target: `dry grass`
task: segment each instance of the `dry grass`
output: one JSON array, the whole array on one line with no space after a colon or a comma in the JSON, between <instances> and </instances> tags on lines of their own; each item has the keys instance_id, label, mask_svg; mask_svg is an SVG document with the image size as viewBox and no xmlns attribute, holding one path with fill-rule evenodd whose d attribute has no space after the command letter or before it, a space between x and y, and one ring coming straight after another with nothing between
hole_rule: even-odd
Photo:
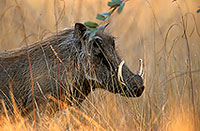
<instances>
[{"instance_id":1,"label":"dry grass","mask_svg":"<svg viewBox=\"0 0 200 131\"><path fill-rule=\"evenodd\" d=\"M137 69L137 62L139 58L144 58L145 62L145 84L146 88L142 97L134 99L121 97L121 96L112 94L100 89L91 93L88 99L84 101L80 110L70 107L66 107L66 110L53 116L42 115L39 120L38 128L42 130L66 130L66 128L72 130L159 130L176 131L181 130L188 131L200 129L200 48L200 14L196 13L197 8L200 4L199 0L178 0L177 2L158 0L145 1L143 0L130 0L125 7L121 15L114 15L107 31L117 37L116 40L118 51L125 60L129 67L135 72ZM95 21L95 14L108 10L106 6L107 0L50 0L18 0L19 6L16 5L16 1L12 0L0 0L0 50L3 51L16 48L34 41L40 40L54 32L67 27L72 27L75 22ZM33 123L29 123L27 119L20 117L16 118L16 123L12 122L11 118L1 115L0 128L4 130L33 130Z\"/></svg>"}]
</instances>

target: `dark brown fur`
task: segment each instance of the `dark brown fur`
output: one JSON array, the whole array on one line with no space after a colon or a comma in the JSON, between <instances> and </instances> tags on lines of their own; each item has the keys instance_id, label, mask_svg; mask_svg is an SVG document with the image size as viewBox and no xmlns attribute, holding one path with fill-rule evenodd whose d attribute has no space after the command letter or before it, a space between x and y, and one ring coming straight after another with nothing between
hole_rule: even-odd
<instances>
[{"instance_id":1,"label":"dark brown fur","mask_svg":"<svg viewBox=\"0 0 200 131\"><path fill-rule=\"evenodd\" d=\"M118 67L121 60L117 54L113 37L100 31L95 35L102 39L94 38L92 41L88 42L88 35L84 32L87 30L84 25L77 23L74 29L70 29L59 32L59 34L42 41L36 43L27 48L25 47L21 49L0 54L0 99L4 100L8 109L12 109L12 101L10 97L10 89L9 84L12 84L13 94L16 102L20 110L32 104L32 95L30 73L29 63L27 55L27 51L29 52L30 56L34 87L34 93L36 102L38 106L46 104L49 100L48 96L50 95L59 99L60 93L58 88L61 88L66 100L69 105L80 104L91 91L93 89L98 88L102 88L114 93L118 93L124 96L131 97L140 96L144 90L143 81L141 77L132 73L125 64L122 73L127 86L120 85L117 75ZM58 58L60 59L59 64L58 63Z\"/></svg>"}]
</instances>

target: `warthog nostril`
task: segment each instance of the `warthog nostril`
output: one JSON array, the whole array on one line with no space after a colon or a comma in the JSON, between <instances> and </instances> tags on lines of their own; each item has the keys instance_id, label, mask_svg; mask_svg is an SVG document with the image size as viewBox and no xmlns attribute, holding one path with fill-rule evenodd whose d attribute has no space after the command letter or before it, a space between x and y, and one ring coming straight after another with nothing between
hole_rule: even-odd
<instances>
[{"instance_id":1,"label":"warthog nostril","mask_svg":"<svg viewBox=\"0 0 200 131\"><path fill-rule=\"evenodd\" d=\"M141 96L141 94L142 94L144 90L144 86L140 87L139 87L136 92L137 93L135 93L137 97Z\"/></svg>"}]
</instances>

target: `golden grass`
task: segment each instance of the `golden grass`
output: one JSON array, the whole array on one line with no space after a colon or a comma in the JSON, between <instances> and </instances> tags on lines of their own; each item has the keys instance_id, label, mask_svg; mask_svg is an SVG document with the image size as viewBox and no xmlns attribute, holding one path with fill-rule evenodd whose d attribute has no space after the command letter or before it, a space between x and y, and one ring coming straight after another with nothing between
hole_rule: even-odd
<instances>
[{"instance_id":1,"label":"golden grass","mask_svg":"<svg viewBox=\"0 0 200 131\"><path fill-rule=\"evenodd\" d=\"M185 131L200 130L200 49L200 14L196 13L197 8L200 4L199 0L179 0L175 3L170 0L153 0L149 1L129 0L126 5L121 15L116 14L112 17L110 25L107 31L116 37L116 43L118 51L125 60L127 65L136 73L139 58L143 58L145 62L145 91L142 97L134 99L121 97L121 96L112 94L100 89L92 92L87 100L83 102L80 110L70 107L66 107L66 109L53 116L42 115L37 126L40 130L66 130L66 127L71 130L157 130L176 131L180 130ZM75 22L95 21L95 14L109 10L106 6L107 0L26 0L18 0L19 8L16 6L15 0L1 0L0 7L0 50L4 51L16 48L26 44L25 42L30 43L40 40L54 32L67 27L72 27ZM1 115L0 126L1 130L34 130L34 125L25 118L18 117L14 124L11 118Z\"/></svg>"}]
</instances>

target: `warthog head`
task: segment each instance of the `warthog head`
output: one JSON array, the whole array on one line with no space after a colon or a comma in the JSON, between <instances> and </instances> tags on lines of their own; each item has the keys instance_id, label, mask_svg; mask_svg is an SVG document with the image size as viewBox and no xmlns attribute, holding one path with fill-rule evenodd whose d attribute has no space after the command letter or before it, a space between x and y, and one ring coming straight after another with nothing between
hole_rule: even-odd
<instances>
[{"instance_id":1,"label":"warthog head","mask_svg":"<svg viewBox=\"0 0 200 131\"><path fill-rule=\"evenodd\" d=\"M90 80L95 81L100 87L105 89L113 93L118 93L122 95L122 96L131 97L140 97L144 89L143 80L143 62L141 58L140 61L140 69L138 73L136 74L132 73L129 69L120 58L117 54L115 47L115 41L113 37L101 31L97 32L93 38L89 43L88 40L89 36L86 34L87 29L83 24L77 23L75 25L74 37L80 40L80 44L82 45L82 57L81 61L82 63L85 71L85 75L88 80Z\"/></svg>"}]
</instances>

